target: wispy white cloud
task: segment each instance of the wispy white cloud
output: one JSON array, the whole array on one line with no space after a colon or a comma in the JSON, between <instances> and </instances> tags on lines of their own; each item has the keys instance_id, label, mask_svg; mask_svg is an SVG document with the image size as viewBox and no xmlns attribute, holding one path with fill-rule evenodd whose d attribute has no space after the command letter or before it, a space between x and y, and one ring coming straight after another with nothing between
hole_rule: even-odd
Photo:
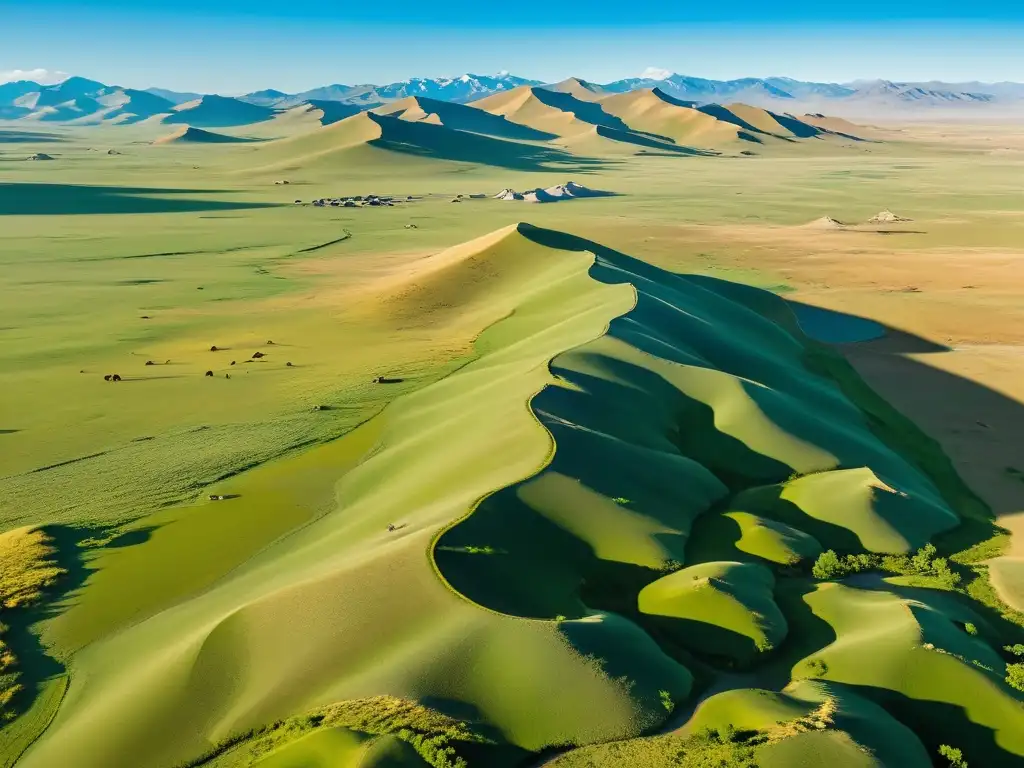
<instances>
[{"instance_id":1,"label":"wispy white cloud","mask_svg":"<svg viewBox=\"0 0 1024 768\"><path fill-rule=\"evenodd\" d=\"M55 84L61 82L69 77L68 73L40 68L28 70L17 69L4 71L0 69L0 83L12 82L22 80L27 80L46 85Z\"/></svg>"},{"instance_id":2,"label":"wispy white cloud","mask_svg":"<svg viewBox=\"0 0 1024 768\"><path fill-rule=\"evenodd\" d=\"M661 68L649 66L639 75L641 78L659 80L665 79L672 75L672 71Z\"/></svg>"}]
</instances>

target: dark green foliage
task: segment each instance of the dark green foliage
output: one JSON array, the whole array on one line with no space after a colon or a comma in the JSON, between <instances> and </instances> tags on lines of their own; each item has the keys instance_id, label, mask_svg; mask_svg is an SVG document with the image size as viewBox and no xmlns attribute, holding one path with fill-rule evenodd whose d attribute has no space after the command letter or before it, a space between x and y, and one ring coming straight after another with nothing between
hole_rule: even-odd
<instances>
[{"instance_id":1,"label":"dark green foliage","mask_svg":"<svg viewBox=\"0 0 1024 768\"><path fill-rule=\"evenodd\" d=\"M946 557L936 557L937 551L934 545L927 544L912 555L879 555L862 553L852 554L841 557L832 550L827 550L820 555L812 568L812 575L818 580L835 580L844 578L857 573L873 570L883 571L896 575L922 577L929 579L921 586L932 586L953 591L962 583L960 574L952 570Z\"/></svg>"}]
</instances>

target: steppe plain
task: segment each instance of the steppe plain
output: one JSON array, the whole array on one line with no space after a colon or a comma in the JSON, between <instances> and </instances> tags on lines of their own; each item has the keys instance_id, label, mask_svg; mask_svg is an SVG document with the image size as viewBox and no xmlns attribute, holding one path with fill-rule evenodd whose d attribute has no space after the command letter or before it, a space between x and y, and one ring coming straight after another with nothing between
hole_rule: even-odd
<instances>
[{"instance_id":1,"label":"steppe plain","mask_svg":"<svg viewBox=\"0 0 1024 768\"><path fill-rule=\"evenodd\" d=\"M164 124L2 127L0 142L0 539L4 555L0 764L6 768L436 766L946 766L957 748L972 767L1024 762L1024 707L1011 679L1024 622L1024 145L1012 125L857 124L813 117L781 120L746 106L696 128L644 93L609 105L570 88L552 99L493 97L476 106L405 103L324 126L301 110L256 125L188 132ZM500 191L545 188L570 180L613 195L540 204L492 198ZM394 206L316 207L313 199L393 196ZM839 553L837 570L811 569L827 549ZM905 221L868 222L886 209Z\"/></svg>"}]
</instances>

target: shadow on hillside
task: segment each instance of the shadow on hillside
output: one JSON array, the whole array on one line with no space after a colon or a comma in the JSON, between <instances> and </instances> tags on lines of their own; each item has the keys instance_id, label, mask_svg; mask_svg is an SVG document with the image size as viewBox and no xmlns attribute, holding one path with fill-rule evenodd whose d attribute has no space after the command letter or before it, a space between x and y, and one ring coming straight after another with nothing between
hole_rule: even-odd
<instances>
[{"instance_id":1,"label":"shadow on hillside","mask_svg":"<svg viewBox=\"0 0 1024 768\"><path fill-rule=\"evenodd\" d=\"M263 203L185 198L180 196L190 194L211 194L211 190L117 187L64 184L28 183L0 183L0 215L49 215L162 213L252 209L274 207L274 203ZM220 191L212 194L230 194ZM168 196L179 196L175 199Z\"/></svg>"},{"instance_id":2,"label":"shadow on hillside","mask_svg":"<svg viewBox=\"0 0 1024 768\"><path fill-rule=\"evenodd\" d=\"M799 120L793 117L788 115L770 112L771 116L784 128L788 130L798 138L812 138L824 133L821 129Z\"/></svg>"},{"instance_id":3,"label":"shadow on hillside","mask_svg":"<svg viewBox=\"0 0 1024 768\"><path fill-rule=\"evenodd\" d=\"M910 457L911 463L925 470L964 521L961 527L943 536L949 546L961 548L988 538L993 532L993 516L1024 509L1024 484L1006 477L1001 500L991 509L962 481L941 447L909 418L911 414L919 423L934 424L956 419L961 461L970 456L969 441L984 440L998 471L1021 462L1021 438L1024 433L1024 405L984 385L931 366L908 355L947 353L949 348L916 335L879 323L886 334L881 338L829 348L821 343L809 366L816 372L826 372L838 380L844 393L864 410L870 428L886 443L904 450L910 444L918 454ZM555 248L588 252L649 279L664 280L670 273L575 235L523 225L520 232L533 241ZM756 306L759 313L766 314L773 303L775 307L802 306L762 290L707 276L675 276L727 295L738 291L760 296L764 306ZM830 313L841 317L828 323L829 328L842 328L851 322L861 328L873 327L876 321L814 307L815 314ZM870 381L881 384L891 402L871 388ZM992 445L993 437L1002 437L1002 444Z\"/></svg>"},{"instance_id":4,"label":"shadow on hillside","mask_svg":"<svg viewBox=\"0 0 1024 768\"><path fill-rule=\"evenodd\" d=\"M370 140L367 144L383 149L422 157L487 165L523 171L572 170L579 172L602 169L608 166L607 162L591 158L579 157L560 149L505 140L463 131L455 131L448 127L426 123L405 121L379 115L376 119L383 129L383 137Z\"/></svg>"},{"instance_id":5,"label":"shadow on hillside","mask_svg":"<svg viewBox=\"0 0 1024 768\"><path fill-rule=\"evenodd\" d=\"M601 126L625 132L631 132L631 128L619 118L604 111L599 103L584 101L570 94L539 88L533 88L533 94L542 103L552 108L573 114L579 120L597 126Z\"/></svg>"},{"instance_id":6,"label":"shadow on hillside","mask_svg":"<svg viewBox=\"0 0 1024 768\"><path fill-rule=\"evenodd\" d=\"M0 144L7 143L52 143L66 141L63 137L58 134L46 132L40 132L13 130L0 130Z\"/></svg>"},{"instance_id":7,"label":"shadow on hillside","mask_svg":"<svg viewBox=\"0 0 1024 768\"><path fill-rule=\"evenodd\" d=\"M671 139L660 137L654 134L650 134L633 131L624 131L603 126L596 126L597 135L608 140L636 145L647 148L660 150L659 154L663 156L685 155L698 156L714 156L720 154L715 151L699 149L677 144Z\"/></svg>"},{"instance_id":8,"label":"shadow on hillside","mask_svg":"<svg viewBox=\"0 0 1024 768\"><path fill-rule=\"evenodd\" d=\"M86 529L60 525L43 527L54 547L57 564L66 572L52 588L47 590L43 599L39 604L20 610L4 611L3 619L8 628L3 638L17 659L18 683L23 687L12 700L15 711L22 713L29 709L48 681L65 673L65 665L51 655L40 639L37 628L40 623L63 612L70 597L83 586L92 571L83 559L86 549L82 544L89 538L105 535L104 529Z\"/></svg>"}]
</instances>

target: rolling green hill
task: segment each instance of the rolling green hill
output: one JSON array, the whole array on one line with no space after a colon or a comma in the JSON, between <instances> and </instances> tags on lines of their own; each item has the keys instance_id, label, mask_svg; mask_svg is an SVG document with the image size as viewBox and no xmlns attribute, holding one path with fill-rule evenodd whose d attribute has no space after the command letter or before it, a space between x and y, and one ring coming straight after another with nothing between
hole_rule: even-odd
<instances>
[{"instance_id":1,"label":"rolling green hill","mask_svg":"<svg viewBox=\"0 0 1024 768\"><path fill-rule=\"evenodd\" d=\"M940 582L931 556L897 559L977 518L971 496L931 440L878 400L839 358L803 333L789 304L775 294L706 277L672 273L583 238L521 223L422 257L381 281L361 305L365 320L409 328L483 327L464 366L401 396L380 414L338 440L223 481L208 502L134 523L77 591L39 636L50 657L67 662L5 736L4 755L25 749L17 768L57 768L72 754L80 768L412 766L505 768L535 764L542 751L558 766L671 765L928 766L942 743L961 747L972 765L1012 766L1024 759L1021 695L1007 684L1004 645L1019 641L1021 629L971 601L964 585ZM352 162L359 152L465 157L507 141L422 119L363 113L303 136L262 145L251 152L281 163ZM860 573L826 573L810 567L823 548L866 557Z\"/></svg>"}]
</instances>

